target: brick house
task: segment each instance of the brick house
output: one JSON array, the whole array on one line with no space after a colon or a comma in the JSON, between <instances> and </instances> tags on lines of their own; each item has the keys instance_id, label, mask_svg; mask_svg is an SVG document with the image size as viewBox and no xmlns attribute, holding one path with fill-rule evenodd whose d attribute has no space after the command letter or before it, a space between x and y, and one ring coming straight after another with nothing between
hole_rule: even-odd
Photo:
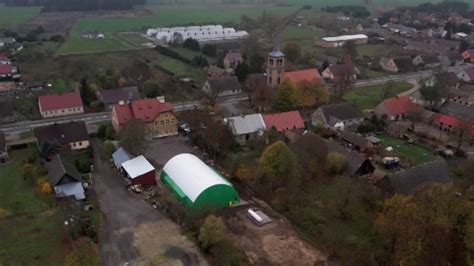
<instances>
[{"instance_id":1,"label":"brick house","mask_svg":"<svg viewBox=\"0 0 474 266\"><path fill-rule=\"evenodd\" d=\"M69 92L67 93L53 94L38 96L38 102L39 110L43 118L48 118L52 117L65 116L79 114L83 114L84 112L83 103L79 92Z\"/></svg>"},{"instance_id":2,"label":"brick house","mask_svg":"<svg viewBox=\"0 0 474 266\"><path fill-rule=\"evenodd\" d=\"M345 63L347 64L343 64L330 66L323 71L322 74L323 78L328 79L335 81L347 78L353 81L357 79L357 71L353 64L349 63Z\"/></svg>"},{"instance_id":3,"label":"brick house","mask_svg":"<svg viewBox=\"0 0 474 266\"><path fill-rule=\"evenodd\" d=\"M112 111L112 125L118 134L126 123L134 119L140 120L145 124L146 130L146 137L150 139L174 135L178 135L178 122L173 110L174 106L170 103L165 103L163 98L156 98L151 99L144 99L133 101L128 104L118 104L113 106Z\"/></svg>"}]
</instances>

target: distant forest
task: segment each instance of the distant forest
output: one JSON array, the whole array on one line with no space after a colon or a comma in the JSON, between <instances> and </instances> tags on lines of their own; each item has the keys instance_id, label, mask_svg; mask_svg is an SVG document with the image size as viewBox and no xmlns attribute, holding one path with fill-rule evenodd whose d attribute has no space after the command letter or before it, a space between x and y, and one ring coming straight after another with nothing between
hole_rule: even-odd
<instances>
[{"instance_id":1,"label":"distant forest","mask_svg":"<svg viewBox=\"0 0 474 266\"><path fill-rule=\"evenodd\" d=\"M123 10L132 9L134 5L141 5L145 4L146 0L0 0L0 4L2 2L9 6L43 6L43 11L81 11L104 10Z\"/></svg>"}]
</instances>

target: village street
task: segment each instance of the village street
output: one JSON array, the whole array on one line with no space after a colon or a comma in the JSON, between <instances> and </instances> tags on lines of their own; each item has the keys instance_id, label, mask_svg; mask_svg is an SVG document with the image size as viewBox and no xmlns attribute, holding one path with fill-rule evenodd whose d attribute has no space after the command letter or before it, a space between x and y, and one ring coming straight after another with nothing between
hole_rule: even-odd
<instances>
[{"instance_id":1,"label":"village street","mask_svg":"<svg viewBox=\"0 0 474 266\"><path fill-rule=\"evenodd\" d=\"M95 159L95 170L93 176L93 188L98 196L101 210L103 214L102 225L99 231L100 238L99 245L102 265L122 265L129 262L135 265L165 264L190 265L206 265L207 263L195 245L182 234L179 226L151 206L141 197L125 189L125 181L111 167L109 162L101 152L98 143L94 141Z\"/></svg>"}]
</instances>

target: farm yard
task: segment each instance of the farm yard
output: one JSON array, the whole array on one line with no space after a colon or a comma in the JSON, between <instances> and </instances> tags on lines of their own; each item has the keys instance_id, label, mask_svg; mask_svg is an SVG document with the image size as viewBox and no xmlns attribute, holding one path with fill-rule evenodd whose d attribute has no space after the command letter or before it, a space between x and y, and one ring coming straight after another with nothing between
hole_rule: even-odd
<instances>
[{"instance_id":1,"label":"farm yard","mask_svg":"<svg viewBox=\"0 0 474 266\"><path fill-rule=\"evenodd\" d=\"M419 146L415 144L410 144L400 139L389 136L384 134L377 137L381 139L381 144L388 148L389 146L393 148L393 152L398 155L405 158L414 164L420 164L436 159L432 152L426 148Z\"/></svg>"},{"instance_id":2,"label":"farm yard","mask_svg":"<svg viewBox=\"0 0 474 266\"><path fill-rule=\"evenodd\" d=\"M375 85L363 87L355 88L346 92L343 96L343 99L346 101L355 103L359 110L363 110L372 109L376 107L382 100L395 96L402 92L409 90L412 86L412 84L404 82L397 82L392 84L390 89L386 84L382 85Z\"/></svg>"}]
</instances>

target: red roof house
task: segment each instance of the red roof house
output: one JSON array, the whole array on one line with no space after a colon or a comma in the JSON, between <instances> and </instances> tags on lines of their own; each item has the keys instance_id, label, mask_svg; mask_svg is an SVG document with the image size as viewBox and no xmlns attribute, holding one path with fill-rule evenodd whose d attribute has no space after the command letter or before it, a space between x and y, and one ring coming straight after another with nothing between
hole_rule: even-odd
<instances>
[{"instance_id":1,"label":"red roof house","mask_svg":"<svg viewBox=\"0 0 474 266\"><path fill-rule=\"evenodd\" d=\"M307 82L314 83L317 85L323 85L324 81L317 69L313 69L300 70L296 71L285 72L285 78L289 78L291 80L297 85L302 82Z\"/></svg>"},{"instance_id":2,"label":"red roof house","mask_svg":"<svg viewBox=\"0 0 474 266\"><path fill-rule=\"evenodd\" d=\"M469 60L470 62L474 62L474 48L469 49L465 50L462 54L462 56L465 60Z\"/></svg>"},{"instance_id":3,"label":"red roof house","mask_svg":"<svg viewBox=\"0 0 474 266\"><path fill-rule=\"evenodd\" d=\"M421 111L421 108L417 104L413 103L409 96L399 96L387 99L386 99L375 108L375 113L380 117L387 116L391 120L396 120L400 118L406 114L415 113Z\"/></svg>"},{"instance_id":4,"label":"red roof house","mask_svg":"<svg viewBox=\"0 0 474 266\"><path fill-rule=\"evenodd\" d=\"M457 118L453 116L442 114L436 114L435 119L436 125L438 126L440 130L442 130L446 132L450 132L453 128L460 127L465 127L470 124L464 123L463 125L463 122ZM474 136L474 125L469 131L471 136Z\"/></svg>"},{"instance_id":5,"label":"red roof house","mask_svg":"<svg viewBox=\"0 0 474 266\"><path fill-rule=\"evenodd\" d=\"M131 120L137 119L145 123L149 128L149 132L154 137L158 137L168 135L173 135L177 133L177 121L175 115L172 113L174 108L171 103L166 103L158 99L141 99L139 100L135 100L128 104L117 104L113 106L112 113L112 123L116 131L119 132L122 126Z\"/></svg>"},{"instance_id":6,"label":"red roof house","mask_svg":"<svg viewBox=\"0 0 474 266\"><path fill-rule=\"evenodd\" d=\"M70 115L76 114L80 114L84 112L83 105L80 93L76 92L67 92L69 93L64 93L44 95L38 97L38 103L40 112L44 118L50 117Z\"/></svg>"},{"instance_id":7,"label":"red roof house","mask_svg":"<svg viewBox=\"0 0 474 266\"><path fill-rule=\"evenodd\" d=\"M298 129L304 129L305 125L303 120L300 115L299 111L291 111L289 112L278 113L272 114L266 114L262 115L266 128L269 129L275 127L278 132L283 132L287 130Z\"/></svg>"},{"instance_id":8,"label":"red roof house","mask_svg":"<svg viewBox=\"0 0 474 266\"><path fill-rule=\"evenodd\" d=\"M0 77L6 77L12 74L13 70L13 67L9 64L0 64Z\"/></svg>"}]
</instances>

